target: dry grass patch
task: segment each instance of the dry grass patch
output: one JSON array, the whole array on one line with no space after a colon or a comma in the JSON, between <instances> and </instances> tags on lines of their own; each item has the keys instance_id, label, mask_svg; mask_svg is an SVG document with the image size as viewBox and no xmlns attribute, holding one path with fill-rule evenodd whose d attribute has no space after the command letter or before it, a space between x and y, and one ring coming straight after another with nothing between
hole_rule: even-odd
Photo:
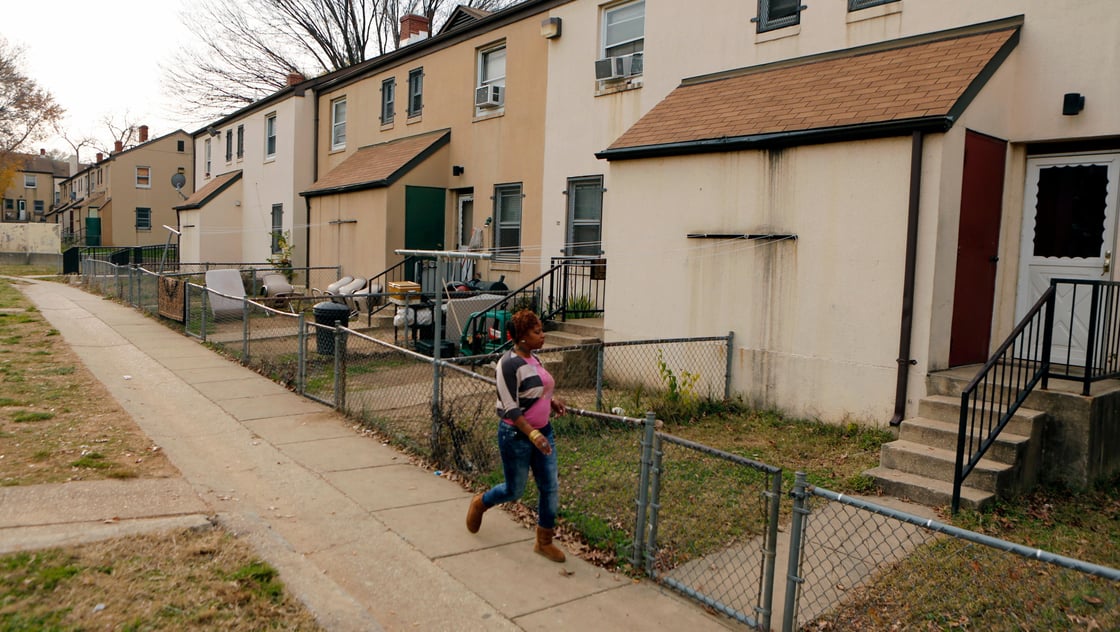
<instances>
[{"instance_id":1,"label":"dry grass patch","mask_svg":"<svg viewBox=\"0 0 1120 632\"><path fill-rule=\"evenodd\" d=\"M0 630L145 630L170 629L255 631L264 629L321 630L303 606L286 592L273 567L255 557L250 547L216 527L115 539L80 546L19 553L0 557Z\"/></svg>"},{"instance_id":2,"label":"dry grass patch","mask_svg":"<svg viewBox=\"0 0 1120 632\"><path fill-rule=\"evenodd\" d=\"M154 477L174 476L178 473L159 449L135 425L129 416L89 372L58 334L16 286L20 281L0 279L0 370L0 475L0 485L9 486L111 478ZM11 270L0 269L0 274L12 274Z\"/></svg>"}]
</instances>

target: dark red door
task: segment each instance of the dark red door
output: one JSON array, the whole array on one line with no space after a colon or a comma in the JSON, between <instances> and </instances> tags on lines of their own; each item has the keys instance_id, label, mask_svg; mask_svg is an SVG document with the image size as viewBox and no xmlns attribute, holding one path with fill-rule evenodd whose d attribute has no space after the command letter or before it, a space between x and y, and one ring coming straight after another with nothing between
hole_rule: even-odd
<instances>
[{"instance_id":1,"label":"dark red door","mask_svg":"<svg viewBox=\"0 0 1120 632\"><path fill-rule=\"evenodd\" d=\"M949 361L950 366L984 363L988 359L996 277L1006 150L1005 141L971 131L966 133L955 286Z\"/></svg>"}]
</instances>

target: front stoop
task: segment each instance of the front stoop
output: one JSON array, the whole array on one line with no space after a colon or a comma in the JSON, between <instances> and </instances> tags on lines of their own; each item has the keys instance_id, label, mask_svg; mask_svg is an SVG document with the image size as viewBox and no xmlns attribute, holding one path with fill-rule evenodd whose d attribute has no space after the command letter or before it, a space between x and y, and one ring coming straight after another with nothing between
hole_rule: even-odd
<instances>
[{"instance_id":1,"label":"front stoop","mask_svg":"<svg viewBox=\"0 0 1120 632\"><path fill-rule=\"evenodd\" d=\"M921 400L917 417L904 420L900 426L898 440L882 445L880 466L867 471L885 493L931 506L943 506L951 503L960 413L960 398L947 395L931 395ZM1044 412L1020 408L966 480L961 492L961 507L975 510L984 509L998 497L1009 497L1029 490L1037 484L1041 457L1041 434L1047 418Z\"/></svg>"}]
</instances>

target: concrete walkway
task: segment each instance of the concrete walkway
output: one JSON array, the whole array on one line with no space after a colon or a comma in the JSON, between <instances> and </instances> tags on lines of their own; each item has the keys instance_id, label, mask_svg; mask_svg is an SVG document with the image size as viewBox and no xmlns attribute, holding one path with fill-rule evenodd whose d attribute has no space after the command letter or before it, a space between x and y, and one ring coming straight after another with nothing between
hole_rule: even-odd
<instances>
[{"instance_id":1,"label":"concrete walkway","mask_svg":"<svg viewBox=\"0 0 1120 632\"><path fill-rule=\"evenodd\" d=\"M462 525L470 496L459 485L416 466L392 448L355 431L353 424L327 407L301 397L127 307L65 285L44 281L21 287L92 372L182 473L182 479L101 481L0 489L0 553L217 521L252 543L263 558L280 570L282 579L328 630L722 630L733 625L655 585L610 573L570 555L566 563L557 566L532 552L532 533L501 510L487 512L480 534L470 535Z\"/></svg>"}]
</instances>

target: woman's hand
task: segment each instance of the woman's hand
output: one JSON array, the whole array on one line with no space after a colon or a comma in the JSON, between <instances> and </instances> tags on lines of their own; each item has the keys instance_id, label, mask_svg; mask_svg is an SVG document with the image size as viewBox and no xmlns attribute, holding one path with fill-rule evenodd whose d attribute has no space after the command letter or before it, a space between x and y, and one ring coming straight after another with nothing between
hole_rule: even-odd
<instances>
[{"instance_id":1,"label":"woman's hand","mask_svg":"<svg viewBox=\"0 0 1120 632\"><path fill-rule=\"evenodd\" d=\"M551 444L546 436L538 430L533 430L529 437L534 446L546 456L551 454L552 450Z\"/></svg>"},{"instance_id":2,"label":"woman's hand","mask_svg":"<svg viewBox=\"0 0 1120 632\"><path fill-rule=\"evenodd\" d=\"M550 407L554 414L559 415L563 415L567 413L567 408L563 401L557 398L555 398L550 401Z\"/></svg>"}]
</instances>

